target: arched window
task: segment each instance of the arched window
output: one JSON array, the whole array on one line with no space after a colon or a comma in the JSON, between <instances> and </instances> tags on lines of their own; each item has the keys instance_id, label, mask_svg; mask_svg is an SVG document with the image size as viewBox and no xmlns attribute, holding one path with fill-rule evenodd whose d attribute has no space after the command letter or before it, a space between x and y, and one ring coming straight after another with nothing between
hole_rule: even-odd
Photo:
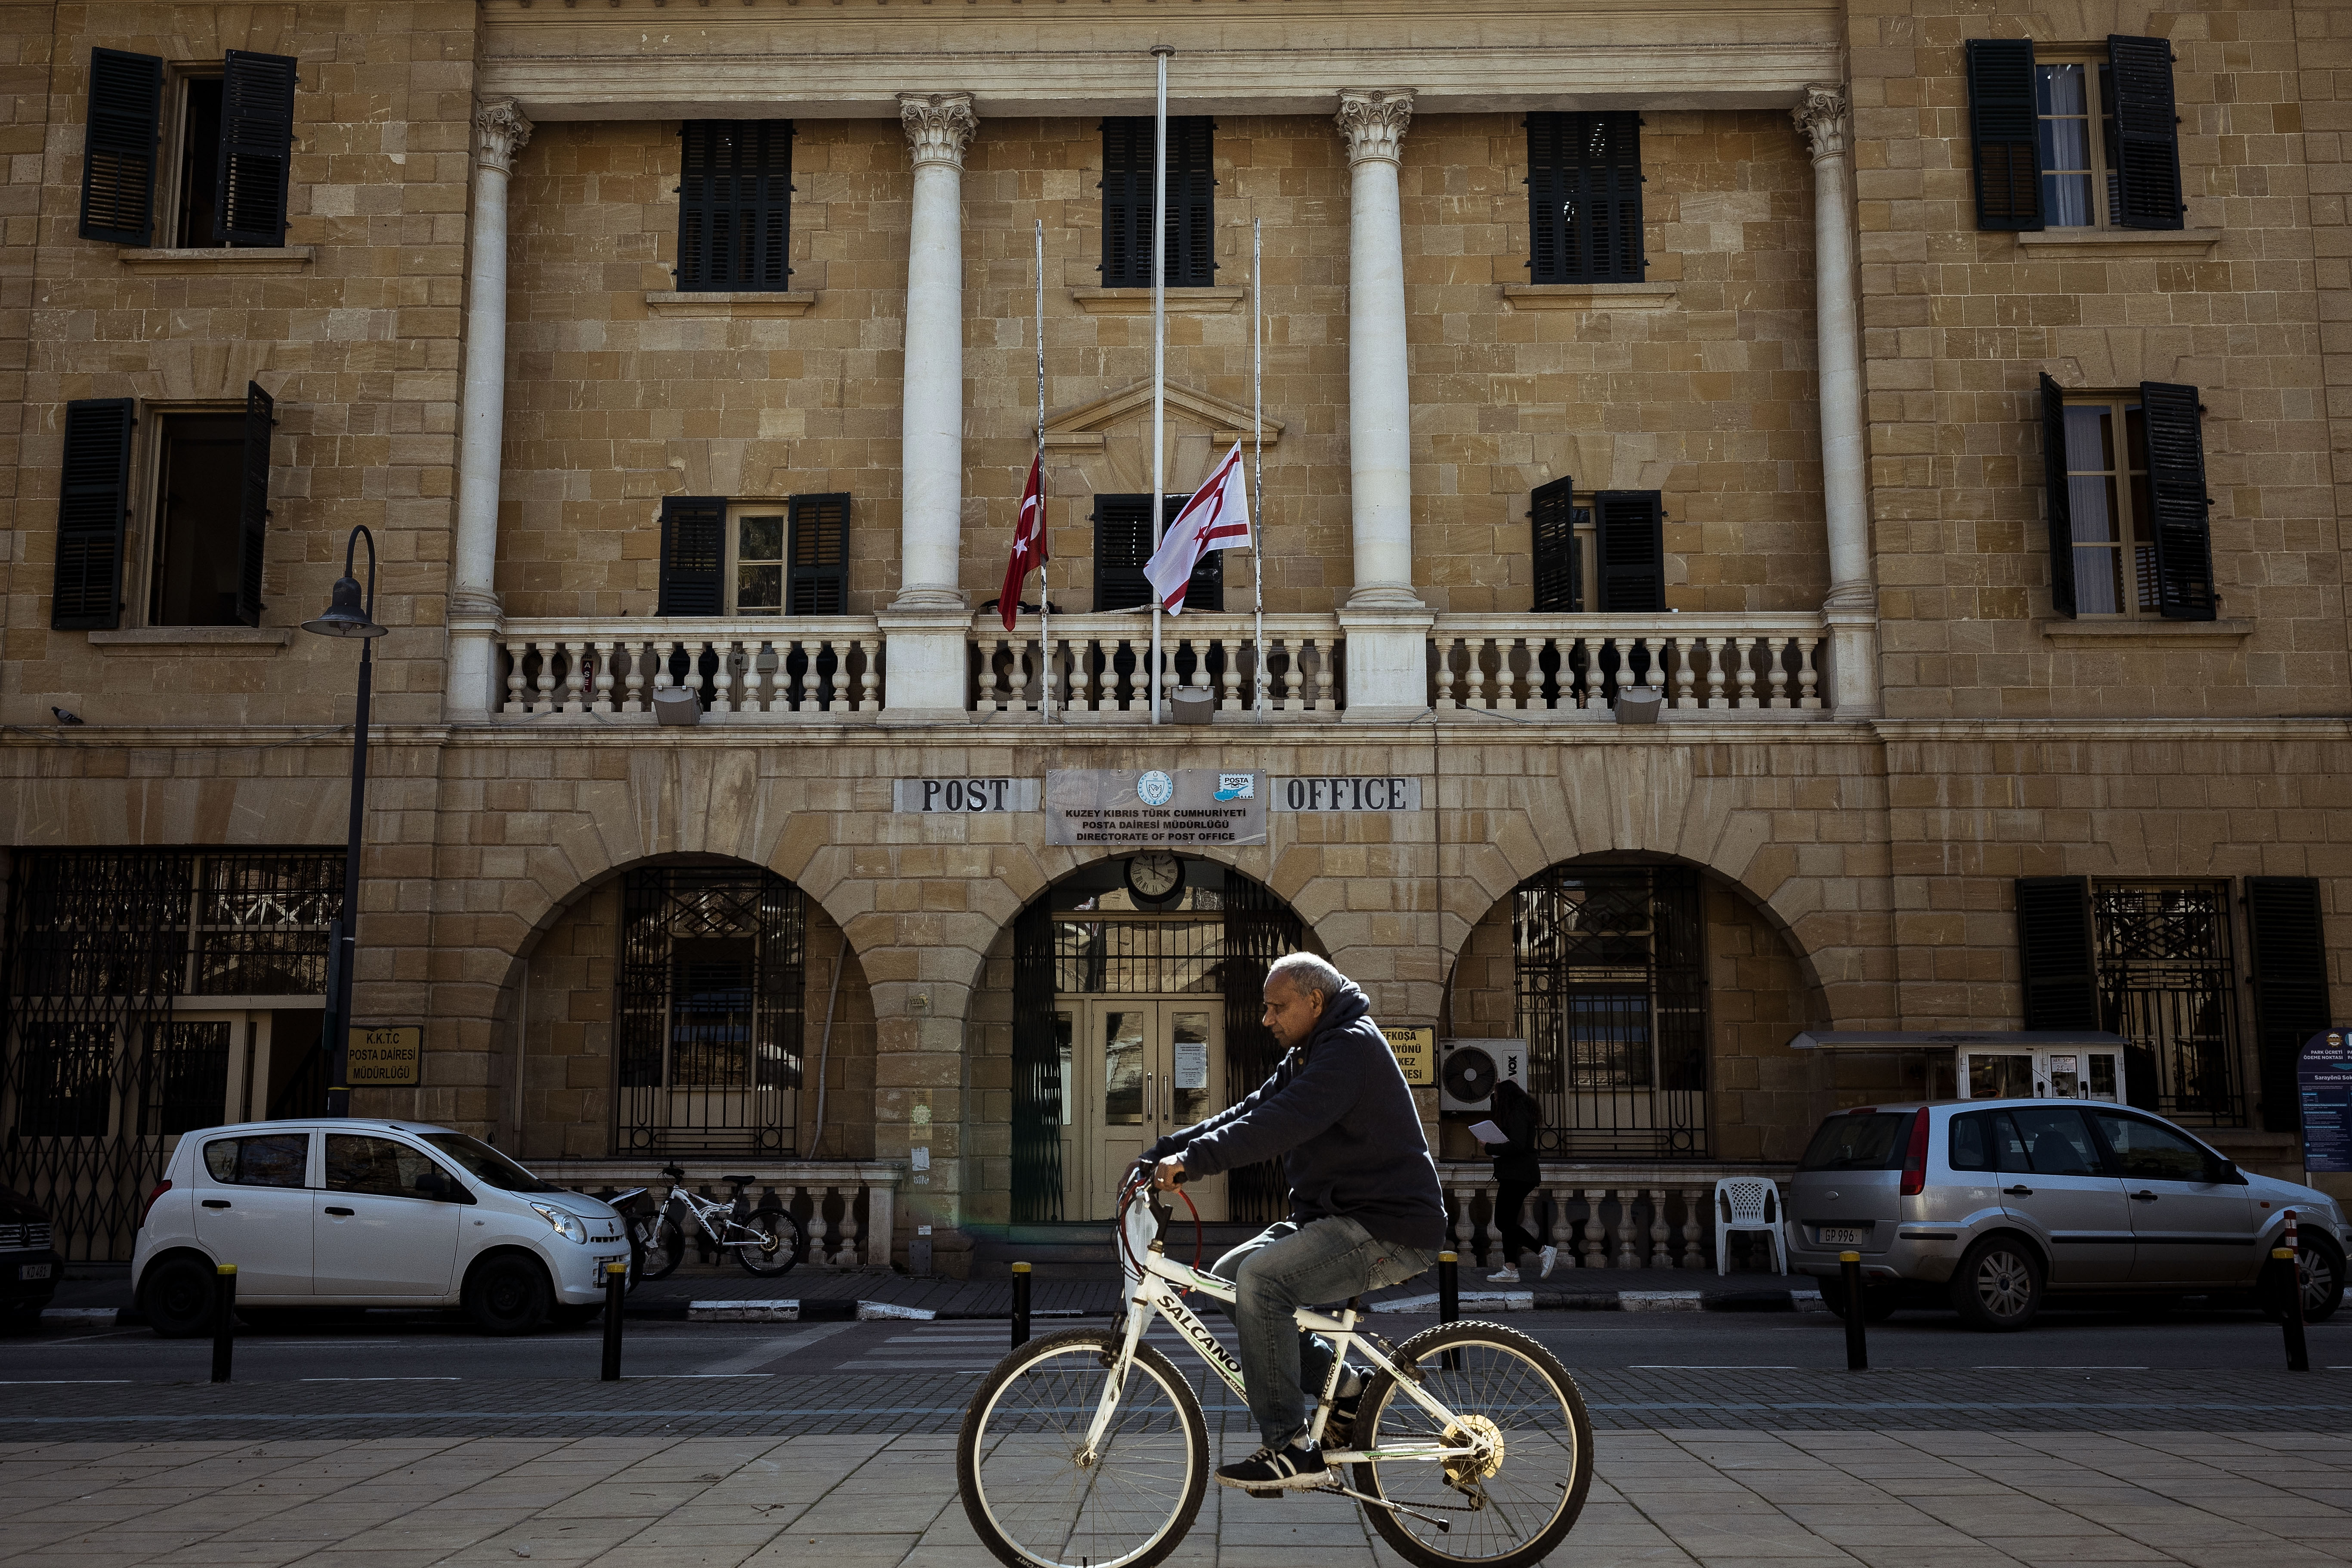
<instances>
[{"instance_id":1,"label":"arched window","mask_svg":"<svg viewBox=\"0 0 2352 1568\"><path fill-rule=\"evenodd\" d=\"M1706 1091L1707 1035L1700 883L1696 871L1681 867L1552 867L1514 890L1513 929L1517 1028L1528 1042L1530 1087L1544 1109L1544 1152L1572 1159L1696 1157L1708 1153Z\"/></svg>"}]
</instances>

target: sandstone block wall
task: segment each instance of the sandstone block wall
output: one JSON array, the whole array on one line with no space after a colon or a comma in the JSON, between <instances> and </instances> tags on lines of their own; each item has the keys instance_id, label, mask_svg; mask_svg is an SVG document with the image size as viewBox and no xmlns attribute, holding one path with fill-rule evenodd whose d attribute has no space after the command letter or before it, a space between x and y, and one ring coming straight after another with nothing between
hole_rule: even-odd
<instances>
[{"instance_id":1,"label":"sandstone block wall","mask_svg":"<svg viewBox=\"0 0 2352 1568\"><path fill-rule=\"evenodd\" d=\"M2337 192L2318 199L2309 159L2341 155L2305 127L2304 93L2336 98L2329 74L2304 67L2299 48L2323 47L2334 7L2221 3L2179 11L2132 0L2063 0L2038 8L1907 3L1849 8L1869 438L1888 712L1902 717L2000 717L2333 712L2347 679L2341 561L2322 344L2324 300L2314 221L2337 210ZM2123 391L2154 380L2200 388L2220 614L2252 624L2245 638L2185 636L2092 647L2050 639L2036 625L2052 615L2037 372L2074 389ZM2187 228L2219 237L2183 255L2127 234L2096 249L2064 249L1975 228L1963 46L1969 37L2032 37L2044 54L2067 44L2103 51L2109 33L2166 37L2173 42Z\"/></svg>"},{"instance_id":2,"label":"sandstone block wall","mask_svg":"<svg viewBox=\"0 0 2352 1568\"><path fill-rule=\"evenodd\" d=\"M192 654L185 647L98 647L85 633L48 630L65 401L132 395L150 406L243 408L247 381L257 380L278 399L263 626L290 628L325 606L352 524L369 524L383 559L375 616L394 631L376 648L376 718L394 723L437 718L463 319L476 7L448 0L369 5L362 25L343 4L160 6L117 2L77 7L0 7L8 22L38 24L47 38L21 41L24 93L47 92L47 120L21 95L17 136L39 139L10 159L10 186L25 202L6 235L40 282L14 340L24 343L24 436L12 531L0 539L0 598L9 672L0 708L10 721L47 724L52 702L99 723L315 723L350 718L352 652L295 632L284 647L248 645ZM230 47L290 55L299 60L287 243L311 250L307 263L126 265L121 247L77 236L90 49L95 46L155 55L171 64L216 64ZM152 498L142 489L134 504L125 574L126 627L144 624L144 563L152 548ZM152 472L152 420L134 447L134 474ZM158 238L174 197L158 190Z\"/></svg>"}]
</instances>

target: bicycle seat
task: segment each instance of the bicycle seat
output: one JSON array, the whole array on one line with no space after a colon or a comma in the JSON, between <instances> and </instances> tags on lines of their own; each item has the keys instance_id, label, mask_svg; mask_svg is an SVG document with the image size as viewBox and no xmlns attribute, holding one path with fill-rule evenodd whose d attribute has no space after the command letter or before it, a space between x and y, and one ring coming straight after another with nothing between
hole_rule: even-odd
<instances>
[{"instance_id":1,"label":"bicycle seat","mask_svg":"<svg viewBox=\"0 0 2352 1568\"><path fill-rule=\"evenodd\" d=\"M668 1177L674 1182L683 1182L686 1174L683 1169L675 1165L667 1165L661 1168L661 1173Z\"/></svg>"},{"instance_id":2,"label":"bicycle seat","mask_svg":"<svg viewBox=\"0 0 2352 1568\"><path fill-rule=\"evenodd\" d=\"M719 1178L723 1182L739 1186L746 1186L757 1180L753 1175L725 1175Z\"/></svg>"}]
</instances>

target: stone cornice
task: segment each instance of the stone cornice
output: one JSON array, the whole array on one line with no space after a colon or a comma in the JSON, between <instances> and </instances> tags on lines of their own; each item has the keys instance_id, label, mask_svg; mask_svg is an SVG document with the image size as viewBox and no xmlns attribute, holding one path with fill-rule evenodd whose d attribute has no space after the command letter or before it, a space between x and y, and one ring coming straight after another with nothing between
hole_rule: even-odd
<instances>
[{"instance_id":1,"label":"stone cornice","mask_svg":"<svg viewBox=\"0 0 2352 1568\"><path fill-rule=\"evenodd\" d=\"M927 164L944 164L961 170L965 152L979 125L971 94L958 92L924 94L902 92L898 97L899 117L908 140L911 163L918 169Z\"/></svg>"}]
</instances>

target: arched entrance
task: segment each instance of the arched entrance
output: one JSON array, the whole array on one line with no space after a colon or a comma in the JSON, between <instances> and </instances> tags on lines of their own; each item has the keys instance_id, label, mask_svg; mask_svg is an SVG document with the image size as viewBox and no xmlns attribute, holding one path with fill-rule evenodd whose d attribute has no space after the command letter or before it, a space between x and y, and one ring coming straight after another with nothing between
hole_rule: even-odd
<instances>
[{"instance_id":1,"label":"arched entrance","mask_svg":"<svg viewBox=\"0 0 2352 1568\"><path fill-rule=\"evenodd\" d=\"M1258 1086L1279 1056L1260 1021L1263 976L1274 958L1307 945L1304 925L1280 899L1251 878L1217 861L1143 850L1132 857L1098 861L1066 878L1032 902L1014 922L1011 1215L1015 1224L1109 1220L1118 1176L1159 1135L1221 1110ZM1278 1173L1268 1165L1233 1172L1192 1191L1205 1219L1256 1223L1276 1218L1282 1194Z\"/></svg>"}]
</instances>

